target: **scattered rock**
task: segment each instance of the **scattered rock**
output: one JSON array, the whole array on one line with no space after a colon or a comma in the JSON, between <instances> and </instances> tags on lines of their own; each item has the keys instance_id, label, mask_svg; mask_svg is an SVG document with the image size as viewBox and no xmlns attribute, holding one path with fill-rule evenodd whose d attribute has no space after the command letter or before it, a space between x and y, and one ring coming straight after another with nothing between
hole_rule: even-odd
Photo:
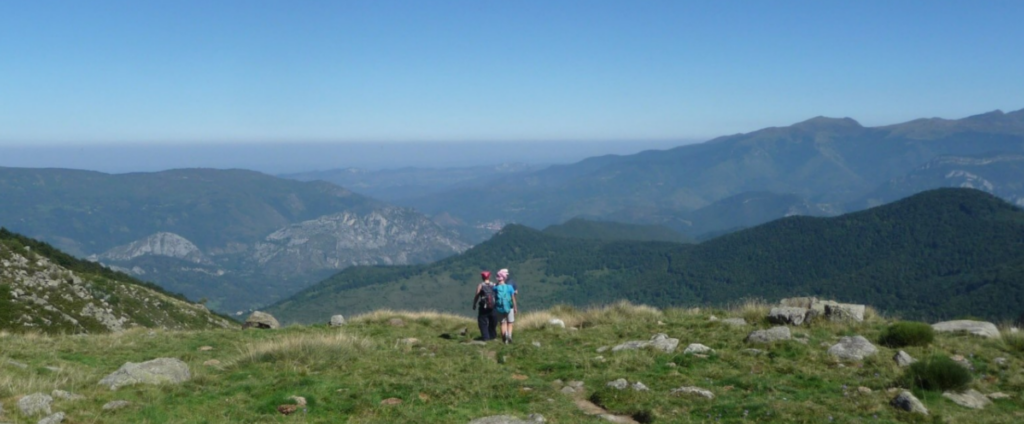
<instances>
[{"instance_id":1,"label":"scattered rock","mask_svg":"<svg viewBox=\"0 0 1024 424\"><path fill-rule=\"evenodd\" d=\"M974 366L969 360L962 355L954 355L949 358L958 364L969 370L973 370Z\"/></svg>"},{"instance_id":2,"label":"scattered rock","mask_svg":"<svg viewBox=\"0 0 1024 424\"><path fill-rule=\"evenodd\" d=\"M482 346L486 346L486 342L478 340L471 340L473 341L468 341L464 342L464 344L471 345Z\"/></svg>"},{"instance_id":3,"label":"scattered rock","mask_svg":"<svg viewBox=\"0 0 1024 424\"><path fill-rule=\"evenodd\" d=\"M719 318L714 315L711 315L708 320L710 322L715 322L719 321Z\"/></svg>"},{"instance_id":4,"label":"scattered rock","mask_svg":"<svg viewBox=\"0 0 1024 424\"><path fill-rule=\"evenodd\" d=\"M72 393L62 390L53 390L50 395L55 398L73 401L85 399L85 396L80 395Z\"/></svg>"},{"instance_id":5,"label":"scattered rock","mask_svg":"<svg viewBox=\"0 0 1024 424\"><path fill-rule=\"evenodd\" d=\"M251 328L266 329L276 329L280 328L279 322L271 315L267 313L259 311L254 311L246 320L242 328L245 329Z\"/></svg>"},{"instance_id":6,"label":"scattered rock","mask_svg":"<svg viewBox=\"0 0 1024 424\"><path fill-rule=\"evenodd\" d=\"M714 399L714 394L710 391L706 389L701 388L692 386L687 386L671 390L671 394L676 396L685 395L694 395L702 397L709 399Z\"/></svg>"},{"instance_id":7,"label":"scattered rock","mask_svg":"<svg viewBox=\"0 0 1024 424\"><path fill-rule=\"evenodd\" d=\"M530 414L526 420L522 420L517 417L504 415L496 416L492 416L475 419L469 422L469 424L528 424L543 423L547 420L540 414Z\"/></svg>"},{"instance_id":8,"label":"scattered rock","mask_svg":"<svg viewBox=\"0 0 1024 424\"><path fill-rule=\"evenodd\" d=\"M125 400L114 400L103 405L102 409L110 411L111 410L116 410L121 409L127 407L131 405L131 403Z\"/></svg>"},{"instance_id":9,"label":"scattered rock","mask_svg":"<svg viewBox=\"0 0 1024 424\"><path fill-rule=\"evenodd\" d=\"M513 374L512 377L512 379L519 381L527 380L528 378L528 376L520 374Z\"/></svg>"},{"instance_id":10,"label":"scattered rock","mask_svg":"<svg viewBox=\"0 0 1024 424\"><path fill-rule=\"evenodd\" d=\"M37 424L58 424L64 421L65 415L63 412L58 412L48 416L40 420L39 420Z\"/></svg>"},{"instance_id":11,"label":"scattered rock","mask_svg":"<svg viewBox=\"0 0 1024 424\"><path fill-rule=\"evenodd\" d=\"M571 387L577 390L583 389L585 385L583 381L572 380L567 383L567 386Z\"/></svg>"},{"instance_id":12,"label":"scattered rock","mask_svg":"<svg viewBox=\"0 0 1024 424\"><path fill-rule=\"evenodd\" d=\"M961 393L952 392L948 391L943 393L943 397L951 400L955 403L961 406L973 409L982 409L986 406L992 404L992 401L984 395L973 389L969 389Z\"/></svg>"},{"instance_id":13,"label":"scattered rock","mask_svg":"<svg viewBox=\"0 0 1024 424\"><path fill-rule=\"evenodd\" d=\"M632 383L631 388L635 391L649 391L648 387L641 382L637 382L633 384Z\"/></svg>"},{"instance_id":14,"label":"scattered rock","mask_svg":"<svg viewBox=\"0 0 1024 424\"><path fill-rule=\"evenodd\" d=\"M824 304L824 312L825 316L829 321L838 322L863 322L864 318L864 314L866 309L865 305L851 304Z\"/></svg>"},{"instance_id":15,"label":"scattered rock","mask_svg":"<svg viewBox=\"0 0 1024 424\"><path fill-rule=\"evenodd\" d=\"M574 394L576 393L576 389L573 389L575 388L569 386L565 386L559 391L564 394Z\"/></svg>"},{"instance_id":16,"label":"scattered rock","mask_svg":"<svg viewBox=\"0 0 1024 424\"><path fill-rule=\"evenodd\" d=\"M839 343L828 349L829 354L843 360L862 360L866 357L877 353L878 349L865 338L861 336L855 336L853 337L845 337L841 338Z\"/></svg>"},{"instance_id":17,"label":"scattered rock","mask_svg":"<svg viewBox=\"0 0 1024 424\"><path fill-rule=\"evenodd\" d=\"M746 343L771 343L776 341L789 340L792 338L789 328L784 326L778 326L765 330L757 330L750 333L746 339Z\"/></svg>"},{"instance_id":18,"label":"scattered rock","mask_svg":"<svg viewBox=\"0 0 1024 424\"><path fill-rule=\"evenodd\" d=\"M859 393L864 394L870 394L873 392L870 388L862 386L859 386L857 390L858 390Z\"/></svg>"},{"instance_id":19,"label":"scattered rock","mask_svg":"<svg viewBox=\"0 0 1024 424\"><path fill-rule=\"evenodd\" d=\"M819 300L815 297L796 297L792 298L785 298L780 300L780 305L784 307L791 307L798 308L809 309Z\"/></svg>"},{"instance_id":20,"label":"scattered rock","mask_svg":"<svg viewBox=\"0 0 1024 424\"><path fill-rule=\"evenodd\" d=\"M994 400L1007 399L1011 397L1010 395L1000 392L995 392L987 395L987 397Z\"/></svg>"},{"instance_id":21,"label":"scattered rock","mask_svg":"<svg viewBox=\"0 0 1024 424\"><path fill-rule=\"evenodd\" d=\"M679 340L674 338L669 338L665 333L659 333L654 336L648 341L630 341L616 346L612 348L612 352L617 352L623 350L633 350L651 347L669 353L673 352L679 343Z\"/></svg>"},{"instance_id":22,"label":"scattered rock","mask_svg":"<svg viewBox=\"0 0 1024 424\"><path fill-rule=\"evenodd\" d=\"M459 336L464 337L468 334L468 327L464 327L458 331Z\"/></svg>"},{"instance_id":23,"label":"scattered rock","mask_svg":"<svg viewBox=\"0 0 1024 424\"><path fill-rule=\"evenodd\" d=\"M686 349L682 352L685 354L707 354L712 353L715 351L709 347L702 344L696 343L688 345Z\"/></svg>"},{"instance_id":24,"label":"scattered rock","mask_svg":"<svg viewBox=\"0 0 1024 424\"><path fill-rule=\"evenodd\" d=\"M619 390L625 390L629 385L626 379L621 378L607 383L606 386Z\"/></svg>"},{"instance_id":25,"label":"scattered rock","mask_svg":"<svg viewBox=\"0 0 1024 424\"><path fill-rule=\"evenodd\" d=\"M103 378L98 384L108 387L112 390L116 390L120 387L137 384L154 384L169 383L176 384L189 380L191 376L187 364L180 360L172 358L159 358L141 363L133 363L129 362L113 373Z\"/></svg>"},{"instance_id":26,"label":"scattered rock","mask_svg":"<svg viewBox=\"0 0 1024 424\"><path fill-rule=\"evenodd\" d=\"M910 391L903 390L891 401L891 405L899 409L913 413L917 413L925 415L928 415L928 411L920 400L915 397Z\"/></svg>"},{"instance_id":27,"label":"scattered rock","mask_svg":"<svg viewBox=\"0 0 1024 424\"><path fill-rule=\"evenodd\" d=\"M750 348L746 348L748 349L743 349L739 352L749 355L753 356L757 356L762 355L766 353L766 351L760 349Z\"/></svg>"},{"instance_id":28,"label":"scattered rock","mask_svg":"<svg viewBox=\"0 0 1024 424\"><path fill-rule=\"evenodd\" d=\"M219 366L221 363L220 361L215 359L210 359L212 360L208 360L203 363L204 366L213 367Z\"/></svg>"},{"instance_id":29,"label":"scattered rock","mask_svg":"<svg viewBox=\"0 0 1024 424\"><path fill-rule=\"evenodd\" d=\"M562 328L566 327L565 322L560 319L554 318L549 320L547 323L550 326L554 326Z\"/></svg>"},{"instance_id":30,"label":"scattered rock","mask_svg":"<svg viewBox=\"0 0 1024 424\"><path fill-rule=\"evenodd\" d=\"M807 314L807 309L796 307L775 307L771 309L768 317L769 321L774 324L787 325L801 325L804 321Z\"/></svg>"},{"instance_id":31,"label":"scattered rock","mask_svg":"<svg viewBox=\"0 0 1024 424\"><path fill-rule=\"evenodd\" d=\"M676 363L672 362L669 362L665 365L671 368L677 367L678 365Z\"/></svg>"},{"instance_id":32,"label":"scattered rock","mask_svg":"<svg viewBox=\"0 0 1024 424\"><path fill-rule=\"evenodd\" d=\"M1005 366L1009 363L1008 362L1007 358L1003 357L996 357L998 358L994 358L993 362L1001 366Z\"/></svg>"},{"instance_id":33,"label":"scattered rock","mask_svg":"<svg viewBox=\"0 0 1024 424\"><path fill-rule=\"evenodd\" d=\"M748 323L742 318L729 318L721 320L721 323L726 324L732 326L740 327L748 325Z\"/></svg>"},{"instance_id":34,"label":"scattered rock","mask_svg":"<svg viewBox=\"0 0 1024 424\"><path fill-rule=\"evenodd\" d=\"M198 347L198 351L211 351L215 349L211 346L203 346L199 348Z\"/></svg>"},{"instance_id":35,"label":"scattered rock","mask_svg":"<svg viewBox=\"0 0 1024 424\"><path fill-rule=\"evenodd\" d=\"M989 338L1000 338L1001 336L998 329L993 323L987 322L968 320L956 320L937 323L932 325L933 329L938 332L965 332L979 336Z\"/></svg>"},{"instance_id":36,"label":"scattered rock","mask_svg":"<svg viewBox=\"0 0 1024 424\"><path fill-rule=\"evenodd\" d=\"M603 362L605 361L605 357L600 355L595 357L594 358L595 361Z\"/></svg>"},{"instance_id":37,"label":"scattered rock","mask_svg":"<svg viewBox=\"0 0 1024 424\"><path fill-rule=\"evenodd\" d=\"M22 397L17 403L22 415L28 416L41 415L48 415L52 414L51 408L51 404L53 400L51 396L41 393L36 393Z\"/></svg>"},{"instance_id":38,"label":"scattered rock","mask_svg":"<svg viewBox=\"0 0 1024 424\"><path fill-rule=\"evenodd\" d=\"M329 321L329 326L332 327L337 327L345 325L346 322L344 316L340 314L337 314L332 316Z\"/></svg>"},{"instance_id":39,"label":"scattered rock","mask_svg":"<svg viewBox=\"0 0 1024 424\"><path fill-rule=\"evenodd\" d=\"M388 321L388 322L390 326L397 327L401 327L405 326L405 322L400 318L393 318Z\"/></svg>"},{"instance_id":40,"label":"scattered rock","mask_svg":"<svg viewBox=\"0 0 1024 424\"><path fill-rule=\"evenodd\" d=\"M904 351L900 350L894 355L893 359L899 367L907 367L917 361Z\"/></svg>"},{"instance_id":41,"label":"scattered rock","mask_svg":"<svg viewBox=\"0 0 1024 424\"><path fill-rule=\"evenodd\" d=\"M289 399L291 399L295 401L297 405L301 406L305 406L307 405L307 401L304 397L300 396L296 396L294 395L289 397Z\"/></svg>"},{"instance_id":42,"label":"scattered rock","mask_svg":"<svg viewBox=\"0 0 1024 424\"><path fill-rule=\"evenodd\" d=\"M399 343L402 344L408 345L412 345L416 344L420 342L419 339L415 338L402 338L404 339L399 339Z\"/></svg>"},{"instance_id":43,"label":"scattered rock","mask_svg":"<svg viewBox=\"0 0 1024 424\"><path fill-rule=\"evenodd\" d=\"M606 346L602 346L602 347L597 348L596 352L598 353L602 353L608 350L611 347Z\"/></svg>"},{"instance_id":44,"label":"scattered rock","mask_svg":"<svg viewBox=\"0 0 1024 424\"><path fill-rule=\"evenodd\" d=\"M397 398L389 398L381 401L381 405L399 405L403 402L401 399Z\"/></svg>"}]
</instances>

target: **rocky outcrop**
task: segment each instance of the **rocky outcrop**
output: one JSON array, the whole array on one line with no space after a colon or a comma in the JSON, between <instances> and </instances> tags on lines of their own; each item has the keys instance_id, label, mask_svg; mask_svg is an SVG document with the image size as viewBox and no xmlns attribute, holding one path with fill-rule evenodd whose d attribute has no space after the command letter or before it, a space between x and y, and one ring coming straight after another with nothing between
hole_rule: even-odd
<instances>
[{"instance_id":1,"label":"rocky outcrop","mask_svg":"<svg viewBox=\"0 0 1024 424\"><path fill-rule=\"evenodd\" d=\"M197 246L187 239L177 234L168 232L160 232L126 245L116 247L107 251L100 255L92 255L89 259L103 261L127 261L144 256L159 256L175 258L201 264L212 264L211 260L207 258Z\"/></svg>"},{"instance_id":2,"label":"rocky outcrop","mask_svg":"<svg viewBox=\"0 0 1024 424\"><path fill-rule=\"evenodd\" d=\"M930 414L921 401L914 396L910 391L902 390L896 397L891 400L891 404L898 409L914 413L926 415Z\"/></svg>"},{"instance_id":3,"label":"rocky outcrop","mask_svg":"<svg viewBox=\"0 0 1024 424\"><path fill-rule=\"evenodd\" d=\"M343 315L337 314L339 315L333 315L330 320L329 322L329 326L333 327L337 327L345 325L346 321Z\"/></svg>"},{"instance_id":4,"label":"rocky outcrop","mask_svg":"<svg viewBox=\"0 0 1024 424\"><path fill-rule=\"evenodd\" d=\"M116 390L121 387L138 384L162 384L166 383L175 384L190 380L191 374L187 364L180 360L172 358L158 358L141 363L135 363L129 362L113 373L103 378L98 384Z\"/></svg>"},{"instance_id":5,"label":"rocky outcrop","mask_svg":"<svg viewBox=\"0 0 1024 424\"><path fill-rule=\"evenodd\" d=\"M523 420L513 416L502 415L500 416L492 416L474 419L468 423L470 424L533 424L546 422L546 420L541 414L530 414L527 419Z\"/></svg>"},{"instance_id":6,"label":"rocky outcrop","mask_svg":"<svg viewBox=\"0 0 1024 424\"><path fill-rule=\"evenodd\" d=\"M17 405L22 415L26 416L45 415L51 415L51 405L53 401L52 397L43 393L35 393L23 397L18 401Z\"/></svg>"},{"instance_id":7,"label":"rocky outcrop","mask_svg":"<svg viewBox=\"0 0 1024 424\"><path fill-rule=\"evenodd\" d=\"M993 323L987 322L968 320L956 320L937 323L931 326L937 332L964 332L975 335L988 338L1001 338L999 330Z\"/></svg>"},{"instance_id":8,"label":"rocky outcrop","mask_svg":"<svg viewBox=\"0 0 1024 424\"><path fill-rule=\"evenodd\" d=\"M771 309L768 319L771 323L779 325L802 325L807 314L808 310L804 308L794 307L776 307Z\"/></svg>"},{"instance_id":9,"label":"rocky outcrop","mask_svg":"<svg viewBox=\"0 0 1024 424\"><path fill-rule=\"evenodd\" d=\"M800 325L805 322L818 318L823 318L837 322L863 322L866 309L865 305L855 304L845 304L830 300L821 300L815 297L782 298L779 307L772 308L768 318L773 323L781 325Z\"/></svg>"},{"instance_id":10,"label":"rocky outcrop","mask_svg":"<svg viewBox=\"0 0 1024 424\"><path fill-rule=\"evenodd\" d=\"M961 393L948 391L943 393L943 397L944 397L963 407L974 409L981 409L993 403L990 399L981 393L973 389L969 389Z\"/></svg>"},{"instance_id":11,"label":"rocky outcrop","mask_svg":"<svg viewBox=\"0 0 1024 424\"><path fill-rule=\"evenodd\" d=\"M827 349L829 354L841 360L859 361L878 352L878 349L865 338L861 336L841 337L840 342Z\"/></svg>"},{"instance_id":12,"label":"rocky outcrop","mask_svg":"<svg viewBox=\"0 0 1024 424\"><path fill-rule=\"evenodd\" d=\"M276 329L280 328L280 325L276 318L269 314L259 311L254 311L246 320L243 325L243 329L253 328L262 329Z\"/></svg>"},{"instance_id":13,"label":"rocky outcrop","mask_svg":"<svg viewBox=\"0 0 1024 424\"><path fill-rule=\"evenodd\" d=\"M748 335L745 341L748 343L771 343L777 341L789 340L793 338L788 327L783 326L779 326L764 330L758 330L754 331Z\"/></svg>"}]
</instances>

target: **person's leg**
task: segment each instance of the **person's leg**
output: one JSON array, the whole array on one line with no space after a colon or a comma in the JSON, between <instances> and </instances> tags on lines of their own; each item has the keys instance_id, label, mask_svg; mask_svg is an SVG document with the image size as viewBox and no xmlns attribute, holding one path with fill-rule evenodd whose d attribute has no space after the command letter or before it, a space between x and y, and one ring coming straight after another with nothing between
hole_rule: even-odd
<instances>
[{"instance_id":1,"label":"person's leg","mask_svg":"<svg viewBox=\"0 0 1024 424\"><path fill-rule=\"evenodd\" d=\"M478 325L481 335L481 340L487 341L490 329L490 322L487 313L486 315L482 309L478 314Z\"/></svg>"},{"instance_id":2,"label":"person's leg","mask_svg":"<svg viewBox=\"0 0 1024 424\"><path fill-rule=\"evenodd\" d=\"M513 310L508 313L507 325L508 329L507 330L507 335L509 342L511 342L514 328L515 315L515 311Z\"/></svg>"},{"instance_id":3,"label":"person's leg","mask_svg":"<svg viewBox=\"0 0 1024 424\"><path fill-rule=\"evenodd\" d=\"M489 325L490 338L494 340L497 336L497 331L498 323L497 312L492 309L489 313L490 320Z\"/></svg>"},{"instance_id":4,"label":"person's leg","mask_svg":"<svg viewBox=\"0 0 1024 424\"><path fill-rule=\"evenodd\" d=\"M501 322L501 329L503 337L503 341L508 344L508 327L507 318L503 318ZM507 317L507 315L504 316Z\"/></svg>"}]
</instances>

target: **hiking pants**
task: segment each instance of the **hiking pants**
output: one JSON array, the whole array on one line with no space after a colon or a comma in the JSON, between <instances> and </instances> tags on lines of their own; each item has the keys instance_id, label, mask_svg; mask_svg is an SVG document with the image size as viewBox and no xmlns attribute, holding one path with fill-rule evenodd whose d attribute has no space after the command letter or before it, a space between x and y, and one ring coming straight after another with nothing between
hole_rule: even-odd
<instances>
[{"instance_id":1,"label":"hiking pants","mask_svg":"<svg viewBox=\"0 0 1024 424\"><path fill-rule=\"evenodd\" d=\"M493 309L484 309L480 308L478 315L478 324L481 334L481 338L485 341L497 338L496 337L497 318Z\"/></svg>"}]
</instances>

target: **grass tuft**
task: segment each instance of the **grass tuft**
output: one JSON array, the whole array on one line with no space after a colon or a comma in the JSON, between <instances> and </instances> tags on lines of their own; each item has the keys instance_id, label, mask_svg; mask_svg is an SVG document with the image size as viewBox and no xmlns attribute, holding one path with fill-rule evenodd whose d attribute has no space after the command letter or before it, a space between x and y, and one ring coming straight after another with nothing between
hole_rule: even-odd
<instances>
[{"instance_id":1,"label":"grass tuft","mask_svg":"<svg viewBox=\"0 0 1024 424\"><path fill-rule=\"evenodd\" d=\"M908 387L931 391L944 391L951 390L960 391L966 389L973 379L971 373L962 365L944 355L936 355L925 360L919 361L911 365L904 375L904 385Z\"/></svg>"},{"instance_id":2,"label":"grass tuft","mask_svg":"<svg viewBox=\"0 0 1024 424\"><path fill-rule=\"evenodd\" d=\"M880 343L885 346L893 348L897 348L909 346L926 346L934 341L935 335L933 328L929 325L921 322L901 321L888 326L880 338Z\"/></svg>"}]
</instances>

